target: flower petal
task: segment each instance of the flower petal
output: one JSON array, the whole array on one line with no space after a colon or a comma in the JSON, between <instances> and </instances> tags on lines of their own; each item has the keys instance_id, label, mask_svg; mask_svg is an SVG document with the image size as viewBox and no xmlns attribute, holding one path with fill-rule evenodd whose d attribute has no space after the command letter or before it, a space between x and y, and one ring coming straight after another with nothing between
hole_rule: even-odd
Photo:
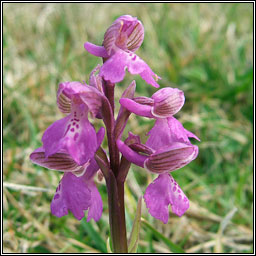
<instances>
[{"instance_id":1,"label":"flower petal","mask_svg":"<svg viewBox=\"0 0 256 256\"><path fill-rule=\"evenodd\" d=\"M120 140L117 140L117 144L118 148L125 158L129 161L139 166L144 167L144 163L147 158L146 156L142 155L141 155L137 153L131 149L124 143Z\"/></svg>"},{"instance_id":2,"label":"flower petal","mask_svg":"<svg viewBox=\"0 0 256 256\"><path fill-rule=\"evenodd\" d=\"M88 166L84 175L83 176L85 182L86 182L93 179L94 175L96 174L99 169L99 167L95 159L93 157L90 161L90 165Z\"/></svg>"},{"instance_id":3,"label":"flower petal","mask_svg":"<svg viewBox=\"0 0 256 256\"><path fill-rule=\"evenodd\" d=\"M89 81L89 85L94 87L95 88L103 94L104 94L102 81L102 77L99 74L95 75L96 72L99 71L101 66L98 64L93 70L90 74Z\"/></svg>"},{"instance_id":4,"label":"flower petal","mask_svg":"<svg viewBox=\"0 0 256 256\"><path fill-rule=\"evenodd\" d=\"M148 133L149 137L146 143L146 145L156 150L160 148L166 147L171 145L174 141L172 138L172 134L173 135L169 128L168 124L168 120L165 118L162 119L158 118L155 123L153 127Z\"/></svg>"},{"instance_id":5,"label":"flower petal","mask_svg":"<svg viewBox=\"0 0 256 256\"><path fill-rule=\"evenodd\" d=\"M78 165L82 165L92 158L97 149L97 140L96 133L94 127L90 123L88 119L88 113L84 104L76 105L72 106L72 113L66 117L53 123L45 132L42 138L43 146L45 150L45 156L46 158L56 153L60 150L63 149L67 150L68 152Z\"/></svg>"},{"instance_id":6,"label":"flower petal","mask_svg":"<svg viewBox=\"0 0 256 256\"><path fill-rule=\"evenodd\" d=\"M149 136L148 141L147 139L146 145L156 150L163 147L167 147L171 145L176 142L185 143L189 145L191 145L189 138L190 136L199 140L194 134L186 130L183 126L178 120L173 117L170 117L166 118L157 118L155 124L148 134Z\"/></svg>"},{"instance_id":7,"label":"flower petal","mask_svg":"<svg viewBox=\"0 0 256 256\"><path fill-rule=\"evenodd\" d=\"M97 223L101 217L103 209L103 205L102 201L101 196L94 182L92 180L88 186L89 190L90 188L91 194L91 204L88 211L87 222L88 222L92 219L94 219Z\"/></svg>"},{"instance_id":8,"label":"flower petal","mask_svg":"<svg viewBox=\"0 0 256 256\"><path fill-rule=\"evenodd\" d=\"M176 88L172 88L168 87L170 88L164 88L159 90L151 96L154 101L154 106L152 110L152 114L157 117L162 118L170 117L171 116L175 114L181 109L184 104L185 99L183 91L180 90Z\"/></svg>"},{"instance_id":9,"label":"flower petal","mask_svg":"<svg viewBox=\"0 0 256 256\"><path fill-rule=\"evenodd\" d=\"M66 83L61 83L59 86L57 94L57 102L58 108L59 108L61 112L66 113L70 113L71 111L71 98L64 93L64 92L65 87L62 85Z\"/></svg>"},{"instance_id":10,"label":"flower petal","mask_svg":"<svg viewBox=\"0 0 256 256\"><path fill-rule=\"evenodd\" d=\"M161 220L165 225L168 221L169 215L168 205L171 204L173 212L179 216L182 216L189 207L189 202L187 198L176 182L171 175L167 174L163 174L158 176L147 188L145 192L144 198L145 202L150 214L154 217Z\"/></svg>"},{"instance_id":11,"label":"flower petal","mask_svg":"<svg viewBox=\"0 0 256 256\"><path fill-rule=\"evenodd\" d=\"M189 206L189 201L188 199L177 183L170 174L168 174L169 178L170 187L169 194L169 198L171 206L173 213L180 217L188 210Z\"/></svg>"},{"instance_id":12,"label":"flower petal","mask_svg":"<svg viewBox=\"0 0 256 256\"><path fill-rule=\"evenodd\" d=\"M150 155L146 161L144 163L144 168L154 173L159 173L157 174L173 171L181 168L188 164L197 157L198 153L198 147L194 145L189 145L182 143L174 143L173 145L168 148L163 148Z\"/></svg>"},{"instance_id":13,"label":"flower petal","mask_svg":"<svg viewBox=\"0 0 256 256\"><path fill-rule=\"evenodd\" d=\"M69 153L72 157L79 165L83 165L84 164L93 157L97 149L97 140L96 133L94 128L91 124L86 116L80 116L79 118L79 112L77 111L78 112L77 116L77 120L80 120L72 126L65 137L65 146Z\"/></svg>"},{"instance_id":14,"label":"flower petal","mask_svg":"<svg viewBox=\"0 0 256 256\"><path fill-rule=\"evenodd\" d=\"M51 203L51 210L52 214L58 217L61 217L68 214L69 209L77 219L80 220L84 217L84 210L87 210L91 204L91 192L84 182L82 177L77 177L71 173L65 173L63 177L60 182L59 186L57 187L56 192L53 199Z\"/></svg>"},{"instance_id":15,"label":"flower petal","mask_svg":"<svg viewBox=\"0 0 256 256\"><path fill-rule=\"evenodd\" d=\"M109 57L109 56L106 50L103 46L98 46L89 42L87 42L84 44L84 48L91 54L98 57L101 57L105 58Z\"/></svg>"},{"instance_id":16,"label":"flower petal","mask_svg":"<svg viewBox=\"0 0 256 256\"><path fill-rule=\"evenodd\" d=\"M154 117L151 112L151 108L153 107L147 105L143 105L138 103L133 100L126 98L121 98L119 101L121 105L129 111L137 115L150 118L154 118Z\"/></svg>"},{"instance_id":17,"label":"flower petal","mask_svg":"<svg viewBox=\"0 0 256 256\"><path fill-rule=\"evenodd\" d=\"M44 167L49 169L67 172L72 172L79 171L82 167L77 164L71 157L68 153L63 150L61 150L58 152L52 155L47 158L45 156L45 151L42 146L31 153L30 158L32 162L36 164Z\"/></svg>"},{"instance_id":18,"label":"flower petal","mask_svg":"<svg viewBox=\"0 0 256 256\"><path fill-rule=\"evenodd\" d=\"M135 17L133 17L129 15L124 15L115 20L112 24L107 30L104 36L103 46L104 46L110 56L120 49L125 50L136 51L141 45L143 41L144 37L144 28L140 21Z\"/></svg>"},{"instance_id":19,"label":"flower petal","mask_svg":"<svg viewBox=\"0 0 256 256\"><path fill-rule=\"evenodd\" d=\"M147 155L153 154L154 152L155 151L145 145L141 143L140 137L139 136L132 133L133 132L128 132L128 138L124 141L126 145L128 145L133 151L143 153Z\"/></svg>"},{"instance_id":20,"label":"flower petal","mask_svg":"<svg viewBox=\"0 0 256 256\"><path fill-rule=\"evenodd\" d=\"M198 137L192 133L184 128L182 124L176 119L174 117L170 117L167 119L168 121L169 130L172 132L173 136L172 137L173 141L177 141L181 142L188 143L190 144L189 137L192 137L200 141Z\"/></svg>"},{"instance_id":21,"label":"flower petal","mask_svg":"<svg viewBox=\"0 0 256 256\"><path fill-rule=\"evenodd\" d=\"M103 127L101 127L98 131L96 135L97 137L97 148L99 148L102 143L103 140L105 135L105 128Z\"/></svg>"},{"instance_id":22,"label":"flower petal","mask_svg":"<svg viewBox=\"0 0 256 256\"><path fill-rule=\"evenodd\" d=\"M46 158L56 153L61 149L63 149L63 140L62 140L67 130L68 125L71 119L71 115L69 115L64 118L56 121L51 125L47 128L42 137L43 147L45 151L45 156Z\"/></svg>"},{"instance_id":23,"label":"flower petal","mask_svg":"<svg viewBox=\"0 0 256 256\"><path fill-rule=\"evenodd\" d=\"M75 104L73 103L79 104L83 103L87 106L94 117L97 115L102 104L102 95L99 90L91 86L86 85L79 82L65 82L59 84L59 87L57 95L57 103L61 111L65 113L69 110L68 107L70 108L71 107L67 104Z\"/></svg>"},{"instance_id":24,"label":"flower petal","mask_svg":"<svg viewBox=\"0 0 256 256\"><path fill-rule=\"evenodd\" d=\"M193 138L199 141L201 140L196 136L196 135L189 131L184 128L186 134L189 138Z\"/></svg>"},{"instance_id":25,"label":"flower petal","mask_svg":"<svg viewBox=\"0 0 256 256\"><path fill-rule=\"evenodd\" d=\"M131 52L127 52L120 50L119 50L104 63L100 71L100 75L104 77L105 80L110 81L113 83L117 83L123 80L125 75L125 73L126 67L130 73L133 74L138 74L148 83L157 88L159 87L159 86L154 79L154 78L158 79L159 78L150 68L144 61L135 54Z\"/></svg>"},{"instance_id":26,"label":"flower petal","mask_svg":"<svg viewBox=\"0 0 256 256\"><path fill-rule=\"evenodd\" d=\"M158 178L153 181L147 188L145 192L144 197L145 202L150 214L155 218L161 220L165 225L168 221L169 215L168 205L169 207L169 187L168 189L169 184L169 180L165 173L164 175L159 175Z\"/></svg>"}]
</instances>

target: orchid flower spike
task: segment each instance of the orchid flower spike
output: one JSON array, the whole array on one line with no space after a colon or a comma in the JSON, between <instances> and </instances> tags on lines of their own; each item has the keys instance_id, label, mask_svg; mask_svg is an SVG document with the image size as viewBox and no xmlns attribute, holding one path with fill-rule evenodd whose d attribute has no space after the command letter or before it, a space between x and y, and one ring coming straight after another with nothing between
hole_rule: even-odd
<instances>
[{"instance_id":1,"label":"orchid flower spike","mask_svg":"<svg viewBox=\"0 0 256 256\"><path fill-rule=\"evenodd\" d=\"M127 69L132 74L139 74L145 81L153 86L158 88L157 80L160 79L141 58L134 53L141 45L143 41L144 37L144 28L141 22L135 17L128 15L124 15L115 20L113 24L108 28L104 36L103 46L98 46L88 42L85 43L84 46L87 51L93 55L104 58L105 61L100 70L100 74L106 81L110 81L112 83L117 83L123 80L125 76L125 70Z\"/></svg>"}]
</instances>

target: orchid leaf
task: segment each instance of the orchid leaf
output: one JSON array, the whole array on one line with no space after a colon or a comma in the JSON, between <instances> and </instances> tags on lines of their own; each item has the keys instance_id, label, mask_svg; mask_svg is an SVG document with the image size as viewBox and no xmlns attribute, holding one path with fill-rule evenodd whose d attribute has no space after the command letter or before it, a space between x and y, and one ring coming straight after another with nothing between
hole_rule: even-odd
<instances>
[{"instance_id":1,"label":"orchid leaf","mask_svg":"<svg viewBox=\"0 0 256 256\"><path fill-rule=\"evenodd\" d=\"M138 244L139 238L140 227L141 219L141 209L142 197L140 197L138 201L137 209L133 225L131 234L129 239L128 246L128 253L136 253L137 251Z\"/></svg>"}]
</instances>

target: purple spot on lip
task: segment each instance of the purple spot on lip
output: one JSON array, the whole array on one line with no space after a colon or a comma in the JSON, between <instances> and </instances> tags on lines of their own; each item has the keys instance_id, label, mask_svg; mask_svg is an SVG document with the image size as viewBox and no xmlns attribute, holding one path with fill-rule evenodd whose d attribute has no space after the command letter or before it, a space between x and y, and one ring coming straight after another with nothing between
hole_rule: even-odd
<instances>
[{"instance_id":1,"label":"purple spot on lip","mask_svg":"<svg viewBox=\"0 0 256 256\"><path fill-rule=\"evenodd\" d=\"M74 141L75 140L78 138L79 134L80 133L75 133L74 137Z\"/></svg>"},{"instance_id":2,"label":"purple spot on lip","mask_svg":"<svg viewBox=\"0 0 256 256\"><path fill-rule=\"evenodd\" d=\"M176 186L173 187L173 192L177 191L176 190Z\"/></svg>"},{"instance_id":3,"label":"purple spot on lip","mask_svg":"<svg viewBox=\"0 0 256 256\"><path fill-rule=\"evenodd\" d=\"M177 192L180 193L182 192L178 189Z\"/></svg>"},{"instance_id":4,"label":"purple spot on lip","mask_svg":"<svg viewBox=\"0 0 256 256\"><path fill-rule=\"evenodd\" d=\"M72 126L73 124L73 126L77 124L74 122L73 122Z\"/></svg>"},{"instance_id":5,"label":"purple spot on lip","mask_svg":"<svg viewBox=\"0 0 256 256\"><path fill-rule=\"evenodd\" d=\"M77 130L79 127L79 125L76 125Z\"/></svg>"},{"instance_id":6,"label":"purple spot on lip","mask_svg":"<svg viewBox=\"0 0 256 256\"><path fill-rule=\"evenodd\" d=\"M183 200L184 200L184 202L188 201L188 200L185 196Z\"/></svg>"},{"instance_id":7,"label":"purple spot on lip","mask_svg":"<svg viewBox=\"0 0 256 256\"><path fill-rule=\"evenodd\" d=\"M69 131L74 132L75 129L73 128Z\"/></svg>"},{"instance_id":8,"label":"purple spot on lip","mask_svg":"<svg viewBox=\"0 0 256 256\"><path fill-rule=\"evenodd\" d=\"M71 125L69 124L66 131L64 135L65 136L69 130Z\"/></svg>"},{"instance_id":9,"label":"purple spot on lip","mask_svg":"<svg viewBox=\"0 0 256 256\"><path fill-rule=\"evenodd\" d=\"M80 120L75 118L75 119L73 120L78 121Z\"/></svg>"},{"instance_id":10,"label":"purple spot on lip","mask_svg":"<svg viewBox=\"0 0 256 256\"><path fill-rule=\"evenodd\" d=\"M135 61L136 59L136 54L132 59L132 61Z\"/></svg>"},{"instance_id":11,"label":"purple spot on lip","mask_svg":"<svg viewBox=\"0 0 256 256\"><path fill-rule=\"evenodd\" d=\"M61 196L59 194L55 194L54 199L55 200L59 198Z\"/></svg>"},{"instance_id":12,"label":"purple spot on lip","mask_svg":"<svg viewBox=\"0 0 256 256\"><path fill-rule=\"evenodd\" d=\"M180 196L179 194L178 199L181 200L182 198L181 194Z\"/></svg>"}]
</instances>

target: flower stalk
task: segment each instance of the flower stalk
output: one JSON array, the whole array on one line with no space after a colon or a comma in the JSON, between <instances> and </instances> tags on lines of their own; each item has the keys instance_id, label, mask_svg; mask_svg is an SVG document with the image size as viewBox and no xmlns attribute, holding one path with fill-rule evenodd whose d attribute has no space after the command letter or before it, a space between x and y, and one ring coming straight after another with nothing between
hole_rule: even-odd
<instances>
[{"instance_id":1,"label":"flower stalk","mask_svg":"<svg viewBox=\"0 0 256 256\"><path fill-rule=\"evenodd\" d=\"M124 197L124 183L117 182L116 178L111 170L110 169L110 174L108 179L106 180L107 186L108 198L109 214L110 232L112 240L113 248L114 253L128 253L127 248L126 225L125 220Z\"/></svg>"},{"instance_id":2,"label":"flower stalk","mask_svg":"<svg viewBox=\"0 0 256 256\"><path fill-rule=\"evenodd\" d=\"M119 167L119 151L116 143L114 131L114 122L110 122L111 126L107 128L107 134L109 150L110 162L110 166L108 178L106 179L108 196L109 215L110 231L112 239L113 247L114 252L118 252L127 253L127 244L126 227L125 216L124 193L124 180L118 180L117 178L120 170ZM114 121L114 92L115 84L110 83L104 80L103 82L105 94L111 106L112 111L111 112L112 118Z\"/></svg>"}]
</instances>

